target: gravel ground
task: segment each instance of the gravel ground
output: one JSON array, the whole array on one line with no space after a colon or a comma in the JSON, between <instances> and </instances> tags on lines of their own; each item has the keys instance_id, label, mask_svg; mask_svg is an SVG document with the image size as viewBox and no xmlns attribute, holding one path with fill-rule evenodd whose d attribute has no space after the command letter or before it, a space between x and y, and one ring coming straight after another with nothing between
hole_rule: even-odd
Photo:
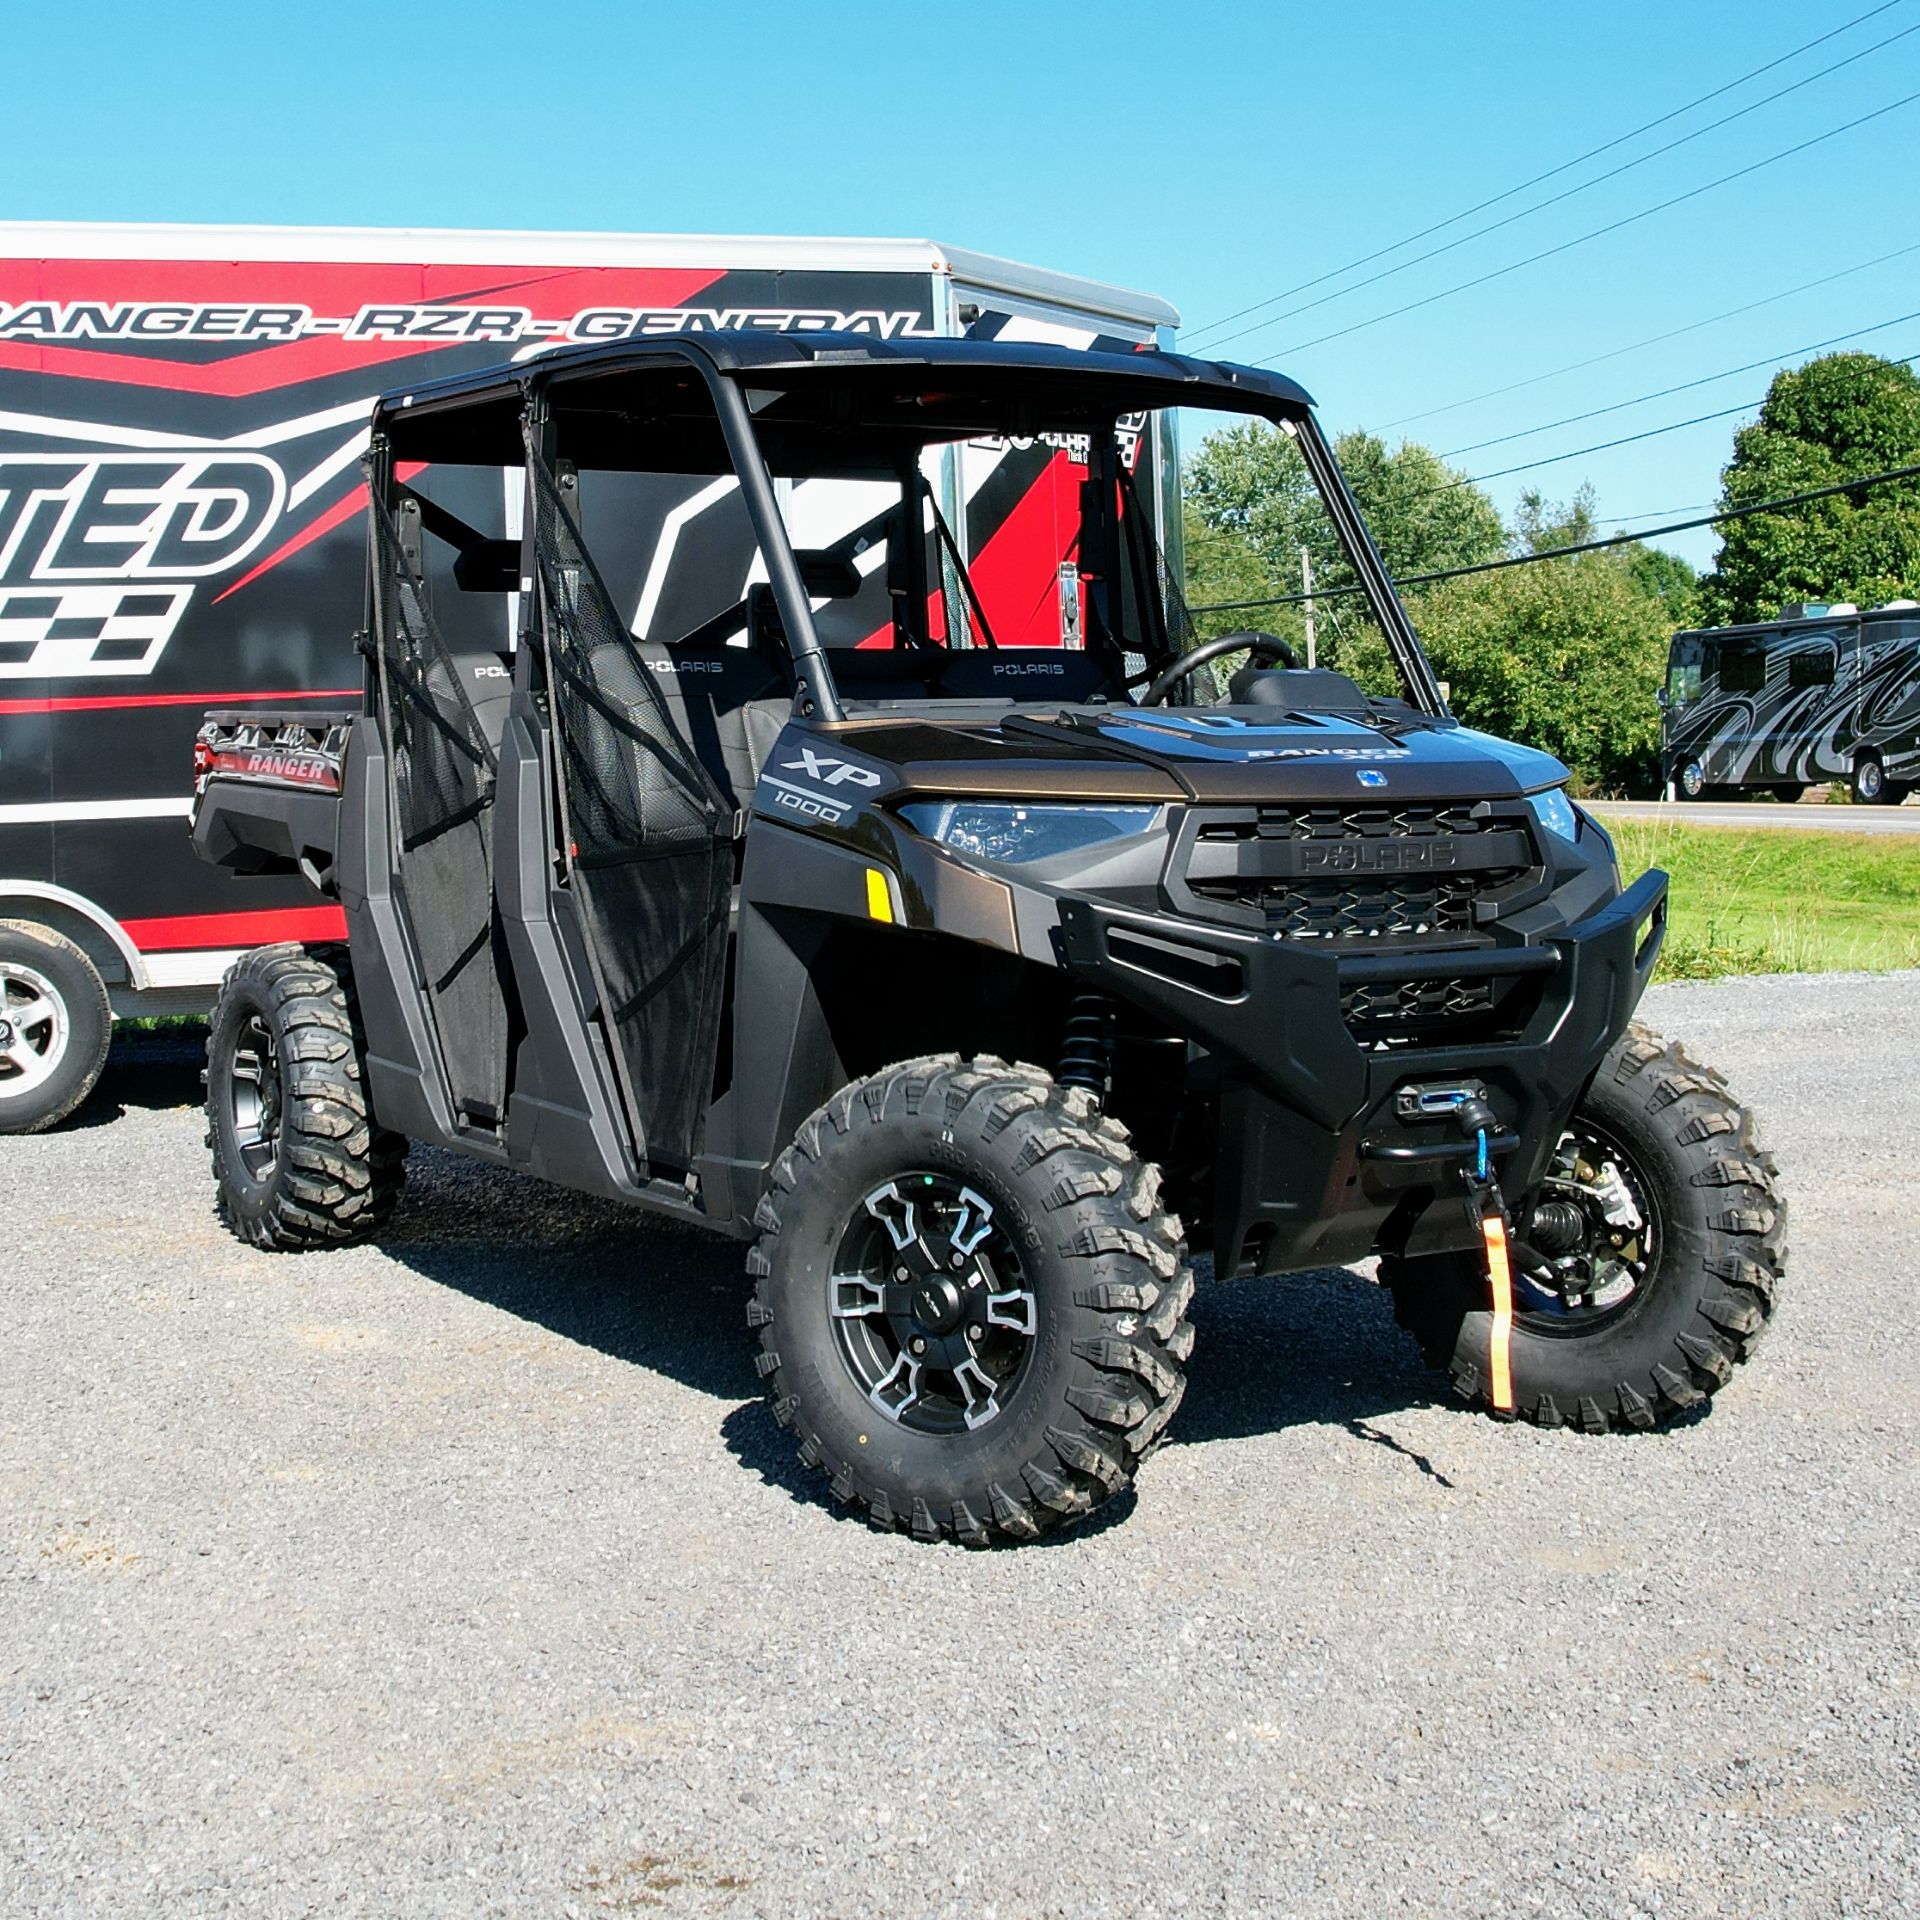
<instances>
[{"instance_id":1,"label":"gravel ground","mask_svg":"<svg viewBox=\"0 0 1920 1920\"><path fill-rule=\"evenodd\" d=\"M1731 1073L1778 1151L1796 1215L1789 1291L1772 1337L1707 1418L1670 1434L1600 1439L1497 1425L1444 1404L1375 1290L1354 1274L1202 1288L1191 1390L1173 1435L1121 1512L1057 1543L982 1555L877 1536L831 1515L756 1399L737 1250L688 1231L426 1154L382 1248L294 1259L248 1253L212 1221L191 1064L179 1042L123 1049L87 1122L59 1135L0 1144L9 1231L0 1313L0 1914L920 1915L1794 1915L1920 1912L1920 1615L1914 1282L1920 1267L1920 974L1662 988L1651 1017Z\"/></svg>"}]
</instances>

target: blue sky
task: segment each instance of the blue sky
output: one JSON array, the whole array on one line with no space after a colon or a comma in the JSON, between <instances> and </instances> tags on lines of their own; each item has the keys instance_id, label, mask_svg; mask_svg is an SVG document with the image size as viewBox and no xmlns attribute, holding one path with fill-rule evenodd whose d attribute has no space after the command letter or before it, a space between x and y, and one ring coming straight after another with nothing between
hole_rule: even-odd
<instances>
[{"instance_id":1,"label":"blue sky","mask_svg":"<svg viewBox=\"0 0 1920 1920\"><path fill-rule=\"evenodd\" d=\"M1367 254L1577 156L1867 12L1877 0L1622 0L1606 9L1376 0L1372 6L921 5L439 5L11 8L6 217L921 235L1150 289L1180 305L1191 329ZM1857 273L1844 270L1919 242L1920 101L1560 255L1336 340L1306 343L1676 196L1920 91L1920 31L1613 179L1221 350L1275 361L1315 392L1332 427L1380 426L1760 301L1767 304L1579 371L1396 427L1445 452L1758 360L1769 364L1569 427L1459 456L1475 474L1758 399L1772 365L1801 347L1920 309L1920 249ZM1526 484L1560 497L1590 480L1603 517L1646 523L1711 503L1738 415L1491 483L1503 509ZM1872 18L1662 128L1407 249L1416 254L1561 192L1920 24L1920 0L1898 0ZM1858 343L1896 355L1920 352L1919 318ZM1701 532L1664 543L1704 564L1716 542ZM1271 314L1341 288L1355 274L1326 281Z\"/></svg>"}]
</instances>

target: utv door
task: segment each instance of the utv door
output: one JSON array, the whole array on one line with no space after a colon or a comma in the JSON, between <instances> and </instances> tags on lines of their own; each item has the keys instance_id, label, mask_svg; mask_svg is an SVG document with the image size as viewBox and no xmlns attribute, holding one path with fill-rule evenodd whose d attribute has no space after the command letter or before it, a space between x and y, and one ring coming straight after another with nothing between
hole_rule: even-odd
<instances>
[{"instance_id":1,"label":"utv door","mask_svg":"<svg viewBox=\"0 0 1920 1920\"><path fill-rule=\"evenodd\" d=\"M539 629L556 751L560 860L584 929L601 1016L640 1166L653 1176L687 1169L696 1151L712 1080L723 997L733 863L733 810L671 716L646 659L607 589L533 427L527 429L531 532Z\"/></svg>"},{"instance_id":2,"label":"utv door","mask_svg":"<svg viewBox=\"0 0 1920 1920\"><path fill-rule=\"evenodd\" d=\"M464 683L463 663L449 648L433 616L422 568L418 505L409 495L396 496L384 452L376 448L370 490L371 581L377 718L386 752L395 894L432 1019L433 1032L457 1127L497 1131L503 1117L509 1029L493 895L491 848L497 757Z\"/></svg>"}]
</instances>

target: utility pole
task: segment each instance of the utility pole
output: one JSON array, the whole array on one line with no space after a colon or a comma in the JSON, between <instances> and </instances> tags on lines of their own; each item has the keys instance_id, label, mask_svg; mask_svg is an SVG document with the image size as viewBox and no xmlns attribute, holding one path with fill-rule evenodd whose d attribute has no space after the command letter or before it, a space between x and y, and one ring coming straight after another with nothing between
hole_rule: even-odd
<instances>
[{"instance_id":1,"label":"utility pole","mask_svg":"<svg viewBox=\"0 0 1920 1920\"><path fill-rule=\"evenodd\" d=\"M1302 586L1304 598L1305 631L1308 668L1317 666L1316 631L1313 597L1313 587L1310 550L1303 545L1300 552Z\"/></svg>"}]
</instances>

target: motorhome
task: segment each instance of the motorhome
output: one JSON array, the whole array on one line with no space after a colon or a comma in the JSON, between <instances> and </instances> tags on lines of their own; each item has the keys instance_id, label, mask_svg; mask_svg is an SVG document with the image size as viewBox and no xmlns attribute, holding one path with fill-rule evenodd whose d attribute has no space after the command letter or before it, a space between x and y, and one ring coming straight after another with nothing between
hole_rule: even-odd
<instances>
[{"instance_id":1,"label":"motorhome","mask_svg":"<svg viewBox=\"0 0 1920 1920\"><path fill-rule=\"evenodd\" d=\"M1669 796L1695 801L1759 790L1797 801L1811 785L1845 781L1860 804L1900 804L1920 781L1920 604L1906 598L1864 612L1851 603L1790 605L1775 621L1675 633L1671 643L1667 678L1660 696L1663 713L1663 774Z\"/></svg>"}]
</instances>

